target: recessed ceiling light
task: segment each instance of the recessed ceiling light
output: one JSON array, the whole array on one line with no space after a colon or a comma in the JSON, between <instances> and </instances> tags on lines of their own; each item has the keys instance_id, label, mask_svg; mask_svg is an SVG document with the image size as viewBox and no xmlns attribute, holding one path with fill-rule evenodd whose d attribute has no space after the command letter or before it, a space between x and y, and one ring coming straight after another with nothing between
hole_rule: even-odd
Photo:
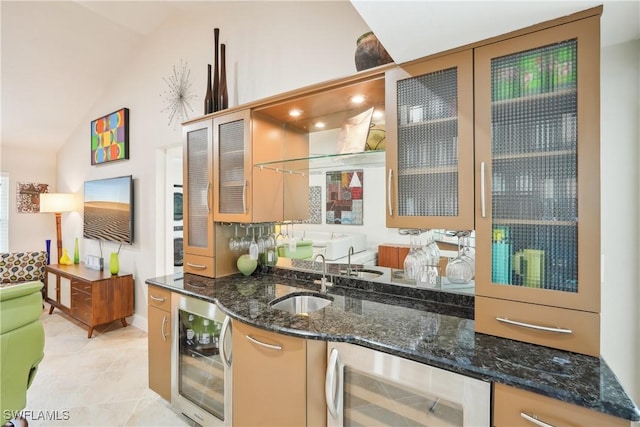
<instances>
[{"instance_id":1,"label":"recessed ceiling light","mask_svg":"<svg viewBox=\"0 0 640 427\"><path fill-rule=\"evenodd\" d=\"M352 103L356 103L358 104L364 102L366 98L365 97L364 95L355 95L350 98Z\"/></svg>"},{"instance_id":2,"label":"recessed ceiling light","mask_svg":"<svg viewBox=\"0 0 640 427\"><path fill-rule=\"evenodd\" d=\"M325 128L325 126L326 126L324 122L316 122L315 125L316 128Z\"/></svg>"},{"instance_id":3,"label":"recessed ceiling light","mask_svg":"<svg viewBox=\"0 0 640 427\"><path fill-rule=\"evenodd\" d=\"M289 111L289 115L293 117L298 117L302 114L302 110L297 109L293 109Z\"/></svg>"},{"instance_id":4,"label":"recessed ceiling light","mask_svg":"<svg viewBox=\"0 0 640 427\"><path fill-rule=\"evenodd\" d=\"M384 111L382 110L375 110L373 113L373 117L376 118L380 118L384 116Z\"/></svg>"}]
</instances>

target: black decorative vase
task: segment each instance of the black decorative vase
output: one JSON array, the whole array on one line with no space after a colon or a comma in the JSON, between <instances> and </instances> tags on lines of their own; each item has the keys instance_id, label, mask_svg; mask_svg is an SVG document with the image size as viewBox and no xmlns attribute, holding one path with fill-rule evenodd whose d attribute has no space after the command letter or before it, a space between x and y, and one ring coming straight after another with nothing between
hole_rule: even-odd
<instances>
[{"instance_id":1,"label":"black decorative vase","mask_svg":"<svg viewBox=\"0 0 640 427\"><path fill-rule=\"evenodd\" d=\"M208 64L207 79L207 88L205 97L204 102L204 114L211 114L214 110L214 102L212 90L211 78L211 74L212 68L211 64Z\"/></svg>"},{"instance_id":2,"label":"black decorative vase","mask_svg":"<svg viewBox=\"0 0 640 427\"><path fill-rule=\"evenodd\" d=\"M357 45L355 53L355 63L357 71L360 71L392 62L394 61L372 31L360 36L357 41Z\"/></svg>"},{"instance_id":3,"label":"black decorative vase","mask_svg":"<svg viewBox=\"0 0 640 427\"><path fill-rule=\"evenodd\" d=\"M219 108L220 110L228 108L228 94L226 76L226 45L222 43L221 48L221 62L220 71L219 94Z\"/></svg>"},{"instance_id":4,"label":"black decorative vase","mask_svg":"<svg viewBox=\"0 0 640 427\"><path fill-rule=\"evenodd\" d=\"M214 63L213 86L212 90L213 92L213 111L217 111L220 109L219 102L219 72L218 68L219 56L219 29L214 27Z\"/></svg>"}]
</instances>

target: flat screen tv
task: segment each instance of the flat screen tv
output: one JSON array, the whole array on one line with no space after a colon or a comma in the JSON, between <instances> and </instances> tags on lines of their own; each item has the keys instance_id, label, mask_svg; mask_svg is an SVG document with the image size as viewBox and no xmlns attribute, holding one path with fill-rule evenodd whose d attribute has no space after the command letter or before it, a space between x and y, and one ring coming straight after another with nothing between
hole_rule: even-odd
<instances>
[{"instance_id":1,"label":"flat screen tv","mask_svg":"<svg viewBox=\"0 0 640 427\"><path fill-rule=\"evenodd\" d=\"M84 238L113 242L123 244L132 244L134 236L133 220L134 216L133 177L130 175L118 177L88 181L84 182L84 221L83 234Z\"/></svg>"}]
</instances>

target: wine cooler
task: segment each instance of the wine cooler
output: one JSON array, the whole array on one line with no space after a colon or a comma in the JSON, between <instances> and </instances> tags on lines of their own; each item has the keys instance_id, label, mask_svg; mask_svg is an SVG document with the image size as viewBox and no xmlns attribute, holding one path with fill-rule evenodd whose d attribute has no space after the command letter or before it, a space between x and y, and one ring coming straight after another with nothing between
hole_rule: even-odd
<instances>
[{"instance_id":1,"label":"wine cooler","mask_svg":"<svg viewBox=\"0 0 640 427\"><path fill-rule=\"evenodd\" d=\"M174 301L173 312L175 316L172 353L172 392L171 403L185 415L201 425L212 426L231 426L231 321L215 304L186 296L182 296Z\"/></svg>"}]
</instances>

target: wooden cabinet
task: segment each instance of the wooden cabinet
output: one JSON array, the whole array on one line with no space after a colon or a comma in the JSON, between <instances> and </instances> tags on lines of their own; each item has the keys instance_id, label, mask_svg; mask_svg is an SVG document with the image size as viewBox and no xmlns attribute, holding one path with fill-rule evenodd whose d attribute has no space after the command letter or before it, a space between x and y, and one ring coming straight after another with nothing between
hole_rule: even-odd
<instances>
[{"instance_id":1,"label":"wooden cabinet","mask_svg":"<svg viewBox=\"0 0 640 427\"><path fill-rule=\"evenodd\" d=\"M388 227L417 228L439 228L469 230L474 228L473 147L473 55L471 50L461 52L396 68L386 73L386 109L387 143L386 147L387 185L386 222Z\"/></svg>"},{"instance_id":2,"label":"wooden cabinet","mask_svg":"<svg viewBox=\"0 0 640 427\"><path fill-rule=\"evenodd\" d=\"M213 201L213 157L212 150L213 142L212 121L209 119L186 125L183 130L184 139L183 150L184 173L183 180L183 216L184 220L183 225L184 259L183 264L185 272L210 277L215 276L214 251Z\"/></svg>"},{"instance_id":3,"label":"wooden cabinet","mask_svg":"<svg viewBox=\"0 0 640 427\"><path fill-rule=\"evenodd\" d=\"M68 310L71 308L71 282L69 278L61 276L53 272L47 271L46 280L46 300L51 303L50 315L55 306Z\"/></svg>"},{"instance_id":4,"label":"wooden cabinet","mask_svg":"<svg viewBox=\"0 0 640 427\"><path fill-rule=\"evenodd\" d=\"M169 402L171 399L171 299L171 291L152 285L148 286L148 360L149 388L153 390Z\"/></svg>"},{"instance_id":5,"label":"wooden cabinet","mask_svg":"<svg viewBox=\"0 0 640 427\"><path fill-rule=\"evenodd\" d=\"M378 266L396 269L404 269L404 260L409 252L410 248L410 245L402 244L382 244L378 246Z\"/></svg>"},{"instance_id":6,"label":"wooden cabinet","mask_svg":"<svg viewBox=\"0 0 640 427\"><path fill-rule=\"evenodd\" d=\"M587 426L591 427L602 426L620 427L625 426L629 427L630 423L625 420L554 399L505 385L494 383L493 412L493 427L503 427L563 426Z\"/></svg>"},{"instance_id":7,"label":"wooden cabinet","mask_svg":"<svg viewBox=\"0 0 640 427\"><path fill-rule=\"evenodd\" d=\"M476 238L476 331L599 357L600 264L599 89L599 15L583 19L475 49Z\"/></svg>"},{"instance_id":8,"label":"wooden cabinet","mask_svg":"<svg viewBox=\"0 0 640 427\"><path fill-rule=\"evenodd\" d=\"M283 221L283 174L271 170L254 178L254 164L283 158L283 134L282 125L263 116L246 109L213 118L214 137L213 142L215 183L214 188L214 221L219 222L240 222L244 223L278 221Z\"/></svg>"},{"instance_id":9,"label":"wooden cabinet","mask_svg":"<svg viewBox=\"0 0 640 427\"><path fill-rule=\"evenodd\" d=\"M46 299L51 305L49 313L53 312L54 308L58 308L89 327L87 338L91 338L95 326L108 323L119 319L123 326L127 326L126 317L134 314L134 282L131 274L122 274L114 275L86 268L83 263L74 265L48 265L46 278L47 295ZM56 295L49 295L49 291L55 289ZM52 283L56 283L55 288Z\"/></svg>"},{"instance_id":10,"label":"wooden cabinet","mask_svg":"<svg viewBox=\"0 0 640 427\"><path fill-rule=\"evenodd\" d=\"M310 341L259 329L234 320L233 327L233 421L235 426L287 426L326 425L326 412L324 404L324 375L326 364L326 343L319 341Z\"/></svg>"}]
</instances>

